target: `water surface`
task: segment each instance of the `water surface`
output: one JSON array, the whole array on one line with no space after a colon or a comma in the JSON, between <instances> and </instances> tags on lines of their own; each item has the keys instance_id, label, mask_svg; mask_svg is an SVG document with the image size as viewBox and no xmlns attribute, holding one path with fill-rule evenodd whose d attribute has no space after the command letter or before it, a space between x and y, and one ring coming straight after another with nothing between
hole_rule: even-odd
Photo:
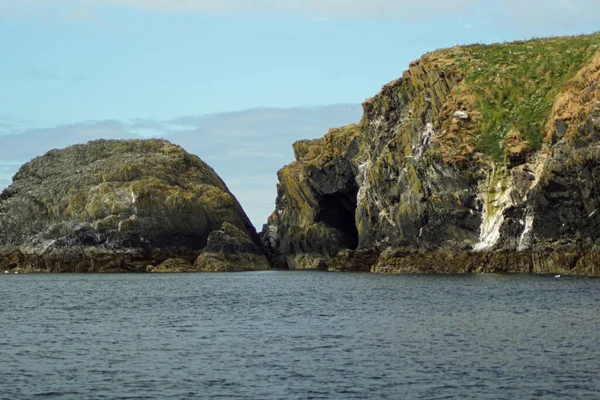
<instances>
[{"instance_id":1,"label":"water surface","mask_svg":"<svg viewBox=\"0 0 600 400\"><path fill-rule=\"evenodd\" d=\"M600 399L600 279L562 277L481 275L459 276L395 276L309 272L272 271L252 273L198 274L0 275L0 399L136 399L528 399Z\"/></svg>"}]
</instances>

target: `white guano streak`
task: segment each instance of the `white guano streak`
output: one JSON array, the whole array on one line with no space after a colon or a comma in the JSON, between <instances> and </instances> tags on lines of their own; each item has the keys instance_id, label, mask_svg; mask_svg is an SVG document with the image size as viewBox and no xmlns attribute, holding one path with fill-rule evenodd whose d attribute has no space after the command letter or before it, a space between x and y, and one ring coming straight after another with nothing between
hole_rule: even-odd
<instances>
[{"instance_id":1,"label":"white guano streak","mask_svg":"<svg viewBox=\"0 0 600 400\"><path fill-rule=\"evenodd\" d=\"M522 251L529 248L530 242L530 233L533 227L534 216L527 213L525 220L525 226L523 231L518 241L517 250Z\"/></svg>"},{"instance_id":2,"label":"white guano streak","mask_svg":"<svg viewBox=\"0 0 600 400\"><path fill-rule=\"evenodd\" d=\"M134 215L137 215L137 211L138 212L136 204L137 196L134 194L133 189L130 189L130 195L131 201L130 199L132 206L133 204L134 211Z\"/></svg>"},{"instance_id":3,"label":"white guano streak","mask_svg":"<svg viewBox=\"0 0 600 400\"><path fill-rule=\"evenodd\" d=\"M370 184L368 174L371 166L371 162L372 161L368 160L358 166L359 172L356 178L356 182L359 188L357 195L357 203L360 207L363 201L367 200L368 195L368 191L370 188Z\"/></svg>"},{"instance_id":4,"label":"white guano streak","mask_svg":"<svg viewBox=\"0 0 600 400\"><path fill-rule=\"evenodd\" d=\"M495 187L488 187L488 189L482 197L482 201L484 205L483 210L483 219L480 231L480 241L474 246L473 250L477 252L485 251L493 248L500 238L500 229L504 221L504 210L513 205L512 195L510 195L512 188L509 186L502 190L502 179L499 179L496 183ZM493 179L494 175L493 172L488 181ZM490 209L494 210L490 213Z\"/></svg>"}]
</instances>

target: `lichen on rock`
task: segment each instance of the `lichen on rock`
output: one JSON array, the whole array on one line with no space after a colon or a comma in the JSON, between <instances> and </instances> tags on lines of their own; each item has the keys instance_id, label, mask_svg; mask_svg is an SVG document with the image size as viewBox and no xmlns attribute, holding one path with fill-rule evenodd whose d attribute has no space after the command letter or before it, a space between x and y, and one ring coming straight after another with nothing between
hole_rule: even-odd
<instances>
[{"instance_id":1,"label":"lichen on rock","mask_svg":"<svg viewBox=\"0 0 600 400\"><path fill-rule=\"evenodd\" d=\"M148 265L146 268L146 272L159 273L172 273L191 272L192 270L190 263L187 260L179 258L170 258L157 265Z\"/></svg>"},{"instance_id":2,"label":"lichen on rock","mask_svg":"<svg viewBox=\"0 0 600 400\"><path fill-rule=\"evenodd\" d=\"M243 271L254 271L271 269L269 263L262 248L253 241L247 233L225 221L220 229L210 233L207 245L195 261L193 267L195 271L214 272Z\"/></svg>"},{"instance_id":3,"label":"lichen on rock","mask_svg":"<svg viewBox=\"0 0 600 400\"><path fill-rule=\"evenodd\" d=\"M11 185L0 194L0 264L15 268L25 268L53 272L88 272L145 271L147 265L158 265L168 259L179 258L187 260L191 265L206 245L210 233L228 223L244 232L259 246L260 241L253 227L238 202L212 168L195 156L167 140L99 140L58 150L53 150L24 164L16 174Z\"/></svg>"}]
</instances>

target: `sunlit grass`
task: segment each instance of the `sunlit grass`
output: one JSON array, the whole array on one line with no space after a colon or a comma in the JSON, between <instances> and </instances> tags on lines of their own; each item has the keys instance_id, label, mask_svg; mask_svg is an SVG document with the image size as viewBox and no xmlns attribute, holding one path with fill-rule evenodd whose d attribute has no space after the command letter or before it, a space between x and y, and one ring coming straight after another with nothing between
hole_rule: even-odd
<instances>
[{"instance_id":1,"label":"sunlit grass","mask_svg":"<svg viewBox=\"0 0 600 400\"><path fill-rule=\"evenodd\" d=\"M501 142L512 129L518 131L534 152L542 147L545 125L550 114L555 98L561 89L600 48L600 34L581 36L563 37L488 45L473 45L460 48L459 68L464 71L465 83L463 91L475 96L477 109L481 114L481 120L477 137L478 150L493 157L496 161L502 161L504 154Z\"/></svg>"}]
</instances>

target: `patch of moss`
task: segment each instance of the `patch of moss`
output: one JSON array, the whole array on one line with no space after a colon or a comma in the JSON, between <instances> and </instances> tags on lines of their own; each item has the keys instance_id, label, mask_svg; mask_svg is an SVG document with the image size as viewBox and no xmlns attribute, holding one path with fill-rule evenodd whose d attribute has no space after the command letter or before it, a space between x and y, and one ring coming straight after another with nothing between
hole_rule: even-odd
<instances>
[{"instance_id":1,"label":"patch of moss","mask_svg":"<svg viewBox=\"0 0 600 400\"><path fill-rule=\"evenodd\" d=\"M412 163L408 163L406 164L407 176L408 182L412 191L415 193L419 193L421 192L423 188L420 180L416 170Z\"/></svg>"},{"instance_id":2,"label":"patch of moss","mask_svg":"<svg viewBox=\"0 0 600 400\"><path fill-rule=\"evenodd\" d=\"M474 105L482 115L477 142L479 150L493 157L496 161L501 162L504 158L503 139L512 129L521 132L523 139L534 152L542 148L545 127L556 97L560 91L600 49L600 34L578 36L549 38L490 45L478 45L466 46L459 60L460 67L464 70L464 81L463 92L474 95Z\"/></svg>"}]
</instances>

